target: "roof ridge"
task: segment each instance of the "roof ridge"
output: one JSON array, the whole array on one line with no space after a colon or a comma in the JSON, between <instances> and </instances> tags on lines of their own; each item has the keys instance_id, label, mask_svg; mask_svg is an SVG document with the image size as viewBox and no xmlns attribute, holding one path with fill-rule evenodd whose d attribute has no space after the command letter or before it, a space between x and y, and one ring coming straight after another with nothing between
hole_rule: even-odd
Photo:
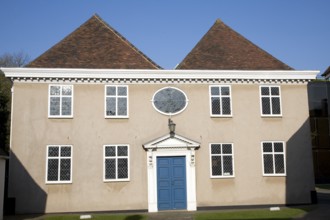
<instances>
[{"instance_id":1,"label":"roof ridge","mask_svg":"<svg viewBox=\"0 0 330 220\"><path fill-rule=\"evenodd\" d=\"M229 31L233 32L239 37L244 40L245 40L252 46L256 48L261 51L267 55L271 57L278 62L279 62L283 65L284 65L290 69L294 69L285 63L281 61L268 52L257 45L247 38L243 36L243 35L236 31L232 28L227 25L223 22L221 20L222 25L223 25L227 28L228 28Z\"/></svg>"},{"instance_id":2,"label":"roof ridge","mask_svg":"<svg viewBox=\"0 0 330 220\"><path fill-rule=\"evenodd\" d=\"M288 69L292 70L293 68L289 66L285 63L275 57L239 33L229 26L225 24L222 20L218 18L192 49L177 66L176 69L187 68L187 64L189 70L189 64L193 68L199 68L201 63L196 64L192 59L196 59L199 61L200 58L205 57L205 51L200 48L205 48L205 43L210 41L210 39L218 39L221 41L218 41L224 45L219 45L216 42L215 46L221 46L222 49L228 47L225 45L223 40L220 40L223 37L227 37L231 42L235 42L235 41L244 43L247 47L251 48L251 51L255 51L259 53L259 56L263 57L272 62L271 66L279 69ZM214 59L210 64L219 68L226 66L226 64L222 64L221 60L225 61L221 57L221 59L216 62L220 62L216 65ZM233 67L242 68L240 67L246 68L245 64L241 65L237 65L233 62ZM226 57L226 54L221 54L222 57ZM229 69L232 68L227 65ZM207 69L207 66L203 67ZM217 55L216 53L212 55Z\"/></svg>"},{"instance_id":3,"label":"roof ridge","mask_svg":"<svg viewBox=\"0 0 330 220\"><path fill-rule=\"evenodd\" d=\"M142 57L150 63L156 68L158 69L162 69L162 67L161 67L152 60L136 47L131 43L122 35L106 22L97 14L96 13L92 16L94 17L100 21L105 27L111 31L123 41L124 43L130 47L136 52L141 55L142 55Z\"/></svg>"}]
</instances>

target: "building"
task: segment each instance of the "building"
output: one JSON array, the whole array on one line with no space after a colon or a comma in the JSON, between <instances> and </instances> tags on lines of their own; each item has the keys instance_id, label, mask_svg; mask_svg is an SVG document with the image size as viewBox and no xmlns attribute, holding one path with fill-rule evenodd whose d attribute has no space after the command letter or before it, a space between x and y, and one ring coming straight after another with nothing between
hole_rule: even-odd
<instances>
[{"instance_id":1,"label":"building","mask_svg":"<svg viewBox=\"0 0 330 220\"><path fill-rule=\"evenodd\" d=\"M308 83L308 92L310 115L310 119L312 139L313 154L314 160L314 165L315 181L320 184L325 183L330 183L330 160L329 162L330 154L330 128L329 117L330 105L329 101L330 93L330 81L325 81L318 80ZM322 76L326 76L329 75L330 68L328 68Z\"/></svg>"},{"instance_id":2,"label":"building","mask_svg":"<svg viewBox=\"0 0 330 220\"><path fill-rule=\"evenodd\" d=\"M5 180L5 176L6 160L8 159L8 155L1 149L0 150L0 220L4 219L3 218L3 215L4 199Z\"/></svg>"},{"instance_id":3,"label":"building","mask_svg":"<svg viewBox=\"0 0 330 220\"><path fill-rule=\"evenodd\" d=\"M290 204L311 204L311 194L314 190L314 180L307 93L307 83L315 77L318 71L297 71L278 60L246 39L218 19L175 70L163 70L99 17L95 15L76 30L24 68L2 68L3 73L13 81L11 151L9 181L9 197L15 198L16 213L43 213L125 210L146 210L153 212L164 210L191 210L230 206Z\"/></svg>"}]
</instances>

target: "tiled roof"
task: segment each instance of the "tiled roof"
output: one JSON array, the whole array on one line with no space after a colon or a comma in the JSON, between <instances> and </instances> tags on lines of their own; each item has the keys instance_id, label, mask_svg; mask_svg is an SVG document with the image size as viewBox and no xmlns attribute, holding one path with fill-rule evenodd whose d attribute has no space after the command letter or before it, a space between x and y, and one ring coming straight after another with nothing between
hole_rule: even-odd
<instances>
[{"instance_id":1,"label":"tiled roof","mask_svg":"<svg viewBox=\"0 0 330 220\"><path fill-rule=\"evenodd\" d=\"M98 68L121 69L160 69L160 67L145 55L105 22L97 15L93 15L90 19L83 24L77 29L43 54L27 65L27 67L58 68Z\"/></svg>"},{"instance_id":2,"label":"tiled roof","mask_svg":"<svg viewBox=\"0 0 330 220\"><path fill-rule=\"evenodd\" d=\"M226 25L220 20L218 19L210 29L197 44L178 66L176 69L206 69L229 70L292 70L292 68L280 61L245 38Z\"/></svg>"}]
</instances>

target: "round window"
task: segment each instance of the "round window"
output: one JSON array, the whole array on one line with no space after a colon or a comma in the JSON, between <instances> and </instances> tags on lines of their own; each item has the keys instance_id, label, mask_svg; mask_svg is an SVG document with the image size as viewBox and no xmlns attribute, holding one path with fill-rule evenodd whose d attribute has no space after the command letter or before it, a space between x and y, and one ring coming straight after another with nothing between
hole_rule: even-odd
<instances>
[{"instance_id":1,"label":"round window","mask_svg":"<svg viewBox=\"0 0 330 220\"><path fill-rule=\"evenodd\" d=\"M161 113L164 114L169 115L173 115L177 114L181 112L186 108L188 99L187 98L184 92L176 88L171 87L167 87L159 90L154 94L152 102L155 109Z\"/></svg>"}]
</instances>

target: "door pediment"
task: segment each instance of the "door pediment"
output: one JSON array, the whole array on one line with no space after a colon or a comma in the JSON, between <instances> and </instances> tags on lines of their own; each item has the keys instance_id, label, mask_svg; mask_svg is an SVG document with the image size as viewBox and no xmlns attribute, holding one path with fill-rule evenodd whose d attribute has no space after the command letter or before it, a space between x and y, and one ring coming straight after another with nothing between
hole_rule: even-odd
<instances>
[{"instance_id":1,"label":"door pediment","mask_svg":"<svg viewBox=\"0 0 330 220\"><path fill-rule=\"evenodd\" d=\"M147 150L150 149L162 149L181 148L198 148L200 147L200 143L194 141L181 136L176 134L172 137L169 134L149 142L143 145L143 148Z\"/></svg>"}]
</instances>

